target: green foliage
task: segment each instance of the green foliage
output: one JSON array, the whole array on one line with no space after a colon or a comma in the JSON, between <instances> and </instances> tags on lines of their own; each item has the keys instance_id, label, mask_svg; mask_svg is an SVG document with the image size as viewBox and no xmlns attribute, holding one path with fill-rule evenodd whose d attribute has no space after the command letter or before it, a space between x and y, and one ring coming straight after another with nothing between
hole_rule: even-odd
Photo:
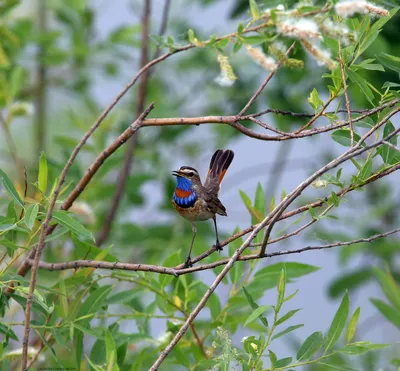
<instances>
[{"instance_id":1,"label":"green foliage","mask_svg":"<svg viewBox=\"0 0 400 371\"><path fill-rule=\"evenodd\" d=\"M232 13L238 16L229 35L210 35L185 15L186 5L170 18L166 35L150 35L149 56L176 52L189 41L188 50L150 74L144 101L156 103L155 117L174 117L236 114L241 110L257 89L260 75L272 72L267 65L282 63L267 91L261 94L246 114L270 107L292 112L313 111L335 129L328 139L348 149L385 117L398 109L400 61L398 54L398 8L390 9L389 16L378 19L362 12L345 19L335 12L336 1L324 2L273 1L237 0L232 5ZM35 11L27 12L17 0L0 2L0 119L1 123L0 216L0 308L1 318L0 369L14 369L21 359L21 329L30 283L28 278L17 275L20 264L37 245L47 211L63 169L73 150L107 105L98 96L99 81L125 86L135 73L133 63L142 46L141 25L137 23L97 31L103 8L83 0L46 2L47 25L42 31ZM330 325L303 338L299 329L313 328L312 312L306 313L307 322L299 323L293 299L299 291L318 304L323 294L305 289L304 276L314 277L320 268L303 262L260 259L236 262L166 360L163 369L224 370L354 370L358 365L355 355L376 367L375 357L381 357L381 364L399 366L399 359L384 352L389 345L364 341L356 329L362 314L359 306L350 317L350 296L369 282L376 279L385 298L370 298L375 310L397 330L400 326L398 243L389 238L340 248L340 263L344 265L358 255L372 259L347 273L342 270L327 284L329 296L343 298ZM49 224L55 231L46 237L41 259L50 264L84 259L112 263L129 262L173 268L180 265L192 237L190 224L176 217L170 201L174 185L169 173L177 160L195 161L219 146L226 146L241 134L228 125L209 125L209 131L194 135L196 127L183 125L142 128L135 142L133 168L106 245L96 246L120 181L116 178L125 161L121 148L105 161L85 189L76 189L80 197L68 211L61 205L81 179L92 171L90 165L137 115L133 109L138 99L136 89L107 116L81 149L63 185ZM44 345L41 356L46 367L104 370L148 370L160 352L169 344L209 288L210 279L223 268L187 274L176 276L146 272L81 268L51 272L40 266L32 303L31 342L34 334ZM309 215L314 225L310 240L345 241L382 232L380 225L395 227L399 214L394 189L378 184L359 194L359 203L351 215L328 215L329 208L338 208L351 197L346 192L365 185L385 171L393 170L400 162L397 134L387 142L352 160L353 165L341 167L312 183L323 195L313 195L312 203L322 200L329 206L322 212L311 206L298 220L280 230L277 238L286 239L284 233ZM262 170L253 196L239 190L243 205L226 205L228 210L242 208L250 217L245 226L260 224L279 203L279 196L266 197L271 192L285 198L286 190L266 189L261 178L269 169ZM296 24L299 19L314 22L320 34L307 49L307 38L283 31L282 23ZM292 133L310 122L307 116L282 114L271 117L273 127ZM338 39L341 44L344 71L352 108L363 110L352 114L353 132L342 123L348 119L345 108L344 85L339 57ZM211 245L212 225L199 223L194 253L204 252ZM315 157L303 161L316 166L344 148L327 146ZM375 139L385 138L398 129L395 117L377 130ZM265 236L265 228L259 232L243 255L256 253ZM231 257L249 236L245 235L230 242L223 251ZM386 108L365 117L365 109L386 104ZM203 261L210 264L220 258L214 253ZM295 40L295 47L290 57L284 53ZM298 199L299 206L307 205L306 195ZM322 127L314 121L304 131ZM39 148L41 135L45 138L46 148ZM152 14L150 33L157 28ZM299 229L292 241L301 242ZM281 344L293 344L293 349L282 349ZM346 39L334 33L345 29ZM235 340L244 333L250 334L240 342ZM340 232L339 223L352 231ZM13 281L14 291L5 295ZM242 225L233 231L233 235L244 229ZM29 358L37 354L29 347ZM329 324L325 313L318 313ZM216 84L211 80L220 73Z\"/></svg>"}]
</instances>

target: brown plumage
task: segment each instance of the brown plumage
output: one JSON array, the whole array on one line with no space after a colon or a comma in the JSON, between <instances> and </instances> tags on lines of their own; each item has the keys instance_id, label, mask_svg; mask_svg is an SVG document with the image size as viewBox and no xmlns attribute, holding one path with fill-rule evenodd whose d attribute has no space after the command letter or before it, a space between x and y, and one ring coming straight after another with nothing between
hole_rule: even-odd
<instances>
[{"instance_id":1,"label":"brown plumage","mask_svg":"<svg viewBox=\"0 0 400 371\"><path fill-rule=\"evenodd\" d=\"M220 185L234 157L234 151L218 149L211 158L207 177L203 186L199 175L196 169L188 166L182 166L179 170L174 172L173 175L177 176L177 185L172 199L172 203L178 213L187 220L192 222L193 237L188 257L186 261L186 265L191 266L190 256L195 236L197 231L194 222L207 220L212 218L214 222L216 237L216 249L221 250L219 243L218 233L216 221L216 214L227 216L226 209L219 199L218 196Z\"/></svg>"}]
</instances>

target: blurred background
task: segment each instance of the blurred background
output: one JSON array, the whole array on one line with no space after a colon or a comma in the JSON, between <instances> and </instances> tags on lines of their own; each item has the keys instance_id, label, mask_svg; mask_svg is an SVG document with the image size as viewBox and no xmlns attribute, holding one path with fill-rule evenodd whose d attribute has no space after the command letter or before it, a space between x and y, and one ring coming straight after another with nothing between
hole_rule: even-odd
<instances>
[{"instance_id":1,"label":"blurred background","mask_svg":"<svg viewBox=\"0 0 400 371\"><path fill-rule=\"evenodd\" d=\"M23 80L13 116L7 130L16 146L12 149L5 130L0 136L0 167L13 179L19 179L19 166L26 166L29 180L36 179L40 152L45 151L49 163L50 179L55 179L65 164L73 148L103 110L138 71L140 63L142 1L37 0L24 2L7 14L7 24L19 40L3 37L0 43L8 55L5 60L0 54L0 69L16 63L23 67ZM191 240L191 225L176 214L170 202L175 180L170 173L183 165L196 167L204 180L211 155L218 148L231 148L235 153L235 158L222 184L220 199L227 208L228 218L218 218L219 229L224 237L251 225L251 218L239 194L240 189L253 199L259 182L265 191L267 211L273 196L278 202L284 192L290 192L302 181L344 149L327 134L293 141L275 142L259 141L242 135L229 126L212 124L197 126L149 127L139 131L131 158L132 164L115 220L102 244L103 248L113 244L112 253L119 261L161 264L175 249L181 249L182 260ZM286 309L304 308L296 315L295 323L305 324L293 336L277 341L276 352L287 353L296 348L308 334L320 330L326 331L345 291L349 290L352 310L361 305L358 336L364 340L383 343L400 342L400 331L383 318L370 301L371 297L384 298L371 268L389 266L394 277L399 281L399 238L394 236L376 242L265 260L258 266L263 267L279 261L296 261L318 266L319 270L298 280L299 292ZM231 87L218 85L219 65L212 50L198 48L173 56L153 69L149 78L145 104L156 102L150 117L186 117L235 114L243 107L267 74L242 49L230 60L238 79ZM399 225L399 173L394 174L346 196L346 201L330 213L338 219L322 220L299 235L270 246L267 251L295 249L306 246L365 237L393 229ZM222 35L235 31L239 19L245 23L250 20L247 0L170 0L165 35L171 35L177 44L186 44L187 30L192 28L199 39L207 39L213 34ZM307 99L313 88L317 88L323 101L328 98L327 81L321 77L326 70L307 57L301 49L296 49L294 57L305 60L305 69L281 69L252 107L252 113L269 108L313 113ZM104 165L74 206L74 211L96 235L100 236L114 197L127 146L119 149ZM137 84L110 114L84 147L69 174L66 184L79 180L96 156L134 120L137 114L138 88ZM367 52L365 58L380 52L400 55L400 16L396 15L386 26ZM149 55L157 53L157 39L165 12L166 1L156 0L151 5ZM44 261L65 261L79 258L71 242L54 242L43 253ZM196 255L210 247L214 240L213 224L209 221L199 224L194 250ZM273 115L266 115L264 121L282 130L294 131L306 123L307 119ZM319 189L310 187L291 208L303 205L338 189L330 187ZM378 371L377 367L394 354L368 353L359 369ZM384 72L369 71L371 83L379 87L387 80L398 80L398 73L388 70ZM352 109L372 108L355 86L350 86ZM280 223L274 229L275 236L299 227L296 217ZM150 323L153 337L162 337L167 326L164 318ZM257 302L261 305L275 303L276 291L270 290ZM133 332L138 328L134 319L120 322L123 332ZM216 277L213 271L195 273L207 285ZM216 291L223 304L229 293L228 287L222 284ZM233 335L233 344L239 344L243 336L250 335L253 331L241 330ZM56 273L43 272L40 284L49 284ZM352 173L352 163L343 168L344 177ZM261 2L266 8L278 5L274 0ZM395 116L392 121L395 127L399 126L400 118ZM20 313L8 320L23 321ZM207 320L208 312L203 312L199 319ZM131 286L124 284L118 288L127 290ZM319 125L330 123L321 119ZM394 4L378 2L389 7ZM111 310L120 313L120 307ZM293 2L283 2L287 7Z\"/></svg>"}]
</instances>

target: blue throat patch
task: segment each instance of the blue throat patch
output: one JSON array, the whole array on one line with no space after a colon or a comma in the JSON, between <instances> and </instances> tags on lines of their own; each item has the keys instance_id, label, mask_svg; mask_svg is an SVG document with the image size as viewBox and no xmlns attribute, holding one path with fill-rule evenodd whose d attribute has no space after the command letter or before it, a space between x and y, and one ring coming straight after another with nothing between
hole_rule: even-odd
<instances>
[{"instance_id":1,"label":"blue throat patch","mask_svg":"<svg viewBox=\"0 0 400 371\"><path fill-rule=\"evenodd\" d=\"M189 179L182 177L177 176L177 183L175 191L173 195L173 198L177 205L183 208L188 208L192 207L195 203L197 199L197 195L196 193L192 188L192 183ZM184 193L188 194L183 197L178 197L176 193L180 194Z\"/></svg>"}]
</instances>

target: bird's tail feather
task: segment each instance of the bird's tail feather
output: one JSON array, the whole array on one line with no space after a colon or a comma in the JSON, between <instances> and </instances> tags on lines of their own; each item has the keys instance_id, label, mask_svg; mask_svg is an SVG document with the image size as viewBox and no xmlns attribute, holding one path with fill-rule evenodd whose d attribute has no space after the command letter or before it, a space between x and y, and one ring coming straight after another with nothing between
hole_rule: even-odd
<instances>
[{"instance_id":1,"label":"bird's tail feather","mask_svg":"<svg viewBox=\"0 0 400 371\"><path fill-rule=\"evenodd\" d=\"M218 149L213 155L210 161L209 169L208 173L208 177L218 180L218 184L220 184L224 177L234 157L234 152L230 150L225 150Z\"/></svg>"}]
</instances>

